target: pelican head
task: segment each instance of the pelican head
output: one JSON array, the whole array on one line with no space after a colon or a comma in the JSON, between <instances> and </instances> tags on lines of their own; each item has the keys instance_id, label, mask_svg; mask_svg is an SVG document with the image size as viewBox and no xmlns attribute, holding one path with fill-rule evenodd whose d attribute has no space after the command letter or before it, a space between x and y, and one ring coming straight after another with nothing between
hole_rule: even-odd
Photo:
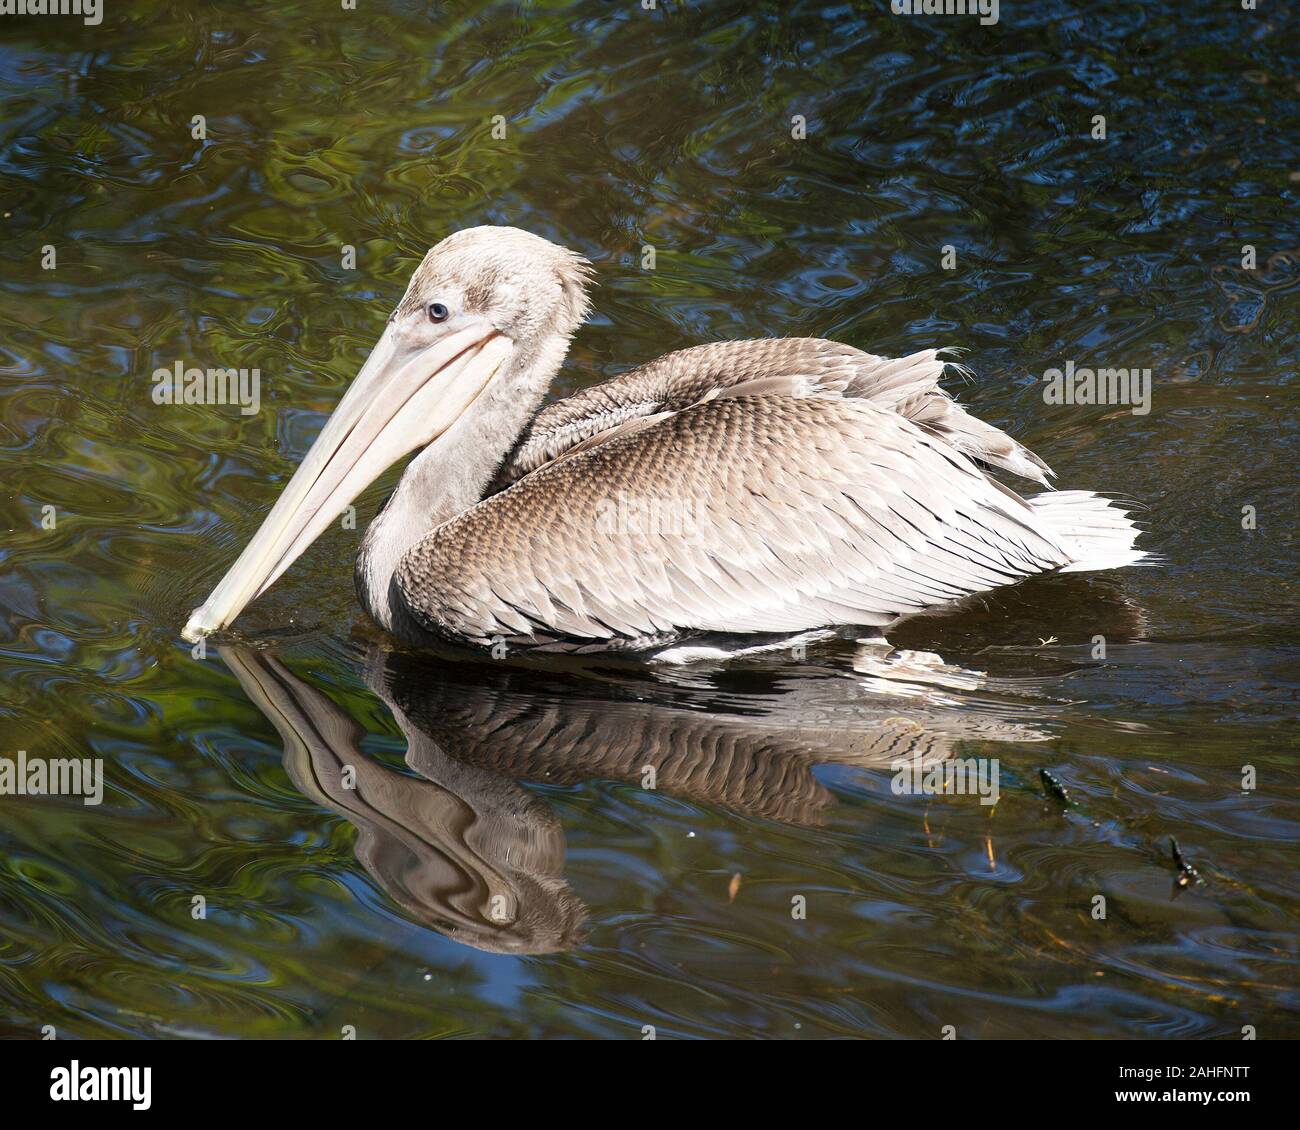
<instances>
[{"instance_id":1,"label":"pelican head","mask_svg":"<svg viewBox=\"0 0 1300 1130\"><path fill-rule=\"evenodd\" d=\"M589 264L577 254L524 231L508 227L476 227L453 233L430 250L412 277L377 344L260 529L202 607L193 612L182 634L190 642L227 625L254 599L263 593L372 481L406 454L436 444L457 422L492 395L529 394L535 404L561 363L571 337L586 316Z\"/></svg>"}]
</instances>

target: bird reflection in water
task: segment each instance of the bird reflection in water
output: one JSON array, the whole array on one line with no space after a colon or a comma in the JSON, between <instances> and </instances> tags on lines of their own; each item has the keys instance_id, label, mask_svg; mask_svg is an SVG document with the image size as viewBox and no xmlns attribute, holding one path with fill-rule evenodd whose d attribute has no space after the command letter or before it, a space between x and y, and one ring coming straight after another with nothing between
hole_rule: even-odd
<instances>
[{"instance_id":1,"label":"bird reflection in water","mask_svg":"<svg viewBox=\"0 0 1300 1130\"><path fill-rule=\"evenodd\" d=\"M582 939L586 908L564 878L565 836L553 808L522 781L568 785L596 779L642 782L652 766L657 790L701 805L720 806L737 815L802 825L822 824L835 797L812 772L818 764L835 763L887 770L902 757L931 765L953 757L964 740L1034 742L1044 739L1045 700L1016 690L1017 681L992 679L915 650L886 654L867 644L837 666L818 659L744 672L744 692L733 692L737 670L514 667L507 663L454 663L373 643L364 657L364 681L388 706L407 741L405 774L361 751L365 730L331 699L295 673L273 651L226 644L221 656L284 739L286 770L303 794L357 826L357 860L406 914L460 942L488 952L535 954L570 949Z\"/></svg>"}]
</instances>

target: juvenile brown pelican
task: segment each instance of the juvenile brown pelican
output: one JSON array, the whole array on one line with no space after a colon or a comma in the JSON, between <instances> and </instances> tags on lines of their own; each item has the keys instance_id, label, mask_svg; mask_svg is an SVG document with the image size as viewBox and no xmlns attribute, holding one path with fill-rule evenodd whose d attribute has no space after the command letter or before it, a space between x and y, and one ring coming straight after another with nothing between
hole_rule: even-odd
<instances>
[{"instance_id":1,"label":"juvenile brown pelican","mask_svg":"<svg viewBox=\"0 0 1300 1130\"><path fill-rule=\"evenodd\" d=\"M364 366L255 537L183 631L189 640L223 627L275 581L369 483L402 457L422 447L364 538L355 571L359 597L373 620L405 640L650 652L713 634L756 640L842 626L883 627L906 615L1044 572L1104 569L1143 562L1128 515L1094 493L1067 490L1023 498L985 473L992 466L1046 484L1049 467L1014 439L969 415L937 386L946 365L933 350L891 360L816 338L725 342L679 351L537 411L588 308L589 263L566 249L515 228L481 227L454 233L428 252Z\"/></svg>"}]
</instances>

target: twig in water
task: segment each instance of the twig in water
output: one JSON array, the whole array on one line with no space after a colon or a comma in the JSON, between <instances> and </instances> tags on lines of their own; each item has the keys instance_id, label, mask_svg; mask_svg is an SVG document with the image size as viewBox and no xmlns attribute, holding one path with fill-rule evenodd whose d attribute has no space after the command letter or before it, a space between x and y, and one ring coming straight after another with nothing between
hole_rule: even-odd
<instances>
[{"instance_id":1,"label":"twig in water","mask_svg":"<svg viewBox=\"0 0 1300 1130\"><path fill-rule=\"evenodd\" d=\"M1203 881L1197 870L1185 859L1175 838L1171 836L1170 840L1172 859L1178 869L1177 883L1178 887L1186 887L1194 882L1199 884Z\"/></svg>"},{"instance_id":2,"label":"twig in water","mask_svg":"<svg viewBox=\"0 0 1300 1130\"><path fill-rule=\"evenodd\" d=\"M1040 776L1048 792L1063 804L1070 805L1074 803L1063 784L1051 773L1046 769L1040 769Z\"/></svg>"}]
</instances>

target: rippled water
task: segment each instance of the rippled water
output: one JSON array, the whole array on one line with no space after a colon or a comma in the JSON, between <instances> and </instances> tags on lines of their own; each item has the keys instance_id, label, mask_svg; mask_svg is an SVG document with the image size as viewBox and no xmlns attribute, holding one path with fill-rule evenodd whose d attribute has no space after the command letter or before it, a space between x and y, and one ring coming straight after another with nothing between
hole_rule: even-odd
<instances>
[{"instance_id":1,"label":"rippled water","mask_svg":"<svg viewBox=\"0 0 1300 1130\"><path fill-rule=\"evenodd\" d=\"M104 24L6 16L0 31L0 339L2 756L103 758L107 791L98 808L71 797L0 797L0 1024L6 1032L91 1036L494 1035L824 1036L1117 1037L1300 1035L1295 486L1300 274L1300 42L1273 5L1003 4L1000 22L890 16L887 4L464 5L106 3ZM1166 569L1040 580L890 634L893 643L942 657L901 661L846 642L722 671L456 663L388 654L351 598L356 532L331 533L240 623L246 641L193 658L177 631L249 535L366 354L419 255L451 229L512 222L582 251L597 265L596 319L579 334L559 391L599 380L666 350L716 338L809 334L889 354L959 344L978 377L959 391L969 407L1042 453L1065 484L1134 498ZM1040 375L1066 361L1153 369L1153 409L1045 405ZM153 404L151 373L174 363L261 368L263 410ZM894 795L891 758L997 757L1001 801ZM1177 888L1171 836L1204 882ZM357 766L358 789L336 790L338 764ZM1045 791L1043 768L1068 790L1068 806Z\"/></svg>"}]
</instances>

